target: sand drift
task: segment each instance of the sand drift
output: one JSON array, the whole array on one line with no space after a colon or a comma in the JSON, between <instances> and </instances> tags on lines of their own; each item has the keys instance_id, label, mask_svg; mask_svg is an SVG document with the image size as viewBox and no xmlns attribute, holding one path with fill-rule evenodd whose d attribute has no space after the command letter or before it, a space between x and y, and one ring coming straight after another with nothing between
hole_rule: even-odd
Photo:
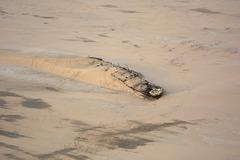
<instances>
[{"instance_id":1,"label":"sand drift","mask_svg":"<svg viewBox=\"0 0 240 160\"><path fill-rule=\"evenodd\" d=\"M7 63L33 68L67 77L75 80L84 82L111 89L127 91L133 93L138 96L151 99L157 99L161 97L163 93L163 88L159 86L153 84L144 79L142 75L134 71L127 68L112 64L111 62L104 61L103 59L94 57L73 57L61 56L62 57L37 56L31 57L33 56L10 54L0 54L0 61Z\"/></svg>"}]
</instances>

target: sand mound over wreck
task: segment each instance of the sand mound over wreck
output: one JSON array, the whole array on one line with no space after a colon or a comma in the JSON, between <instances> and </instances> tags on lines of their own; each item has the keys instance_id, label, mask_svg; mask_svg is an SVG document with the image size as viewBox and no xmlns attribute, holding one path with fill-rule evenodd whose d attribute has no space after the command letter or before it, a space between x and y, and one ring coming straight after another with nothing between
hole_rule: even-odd
<instances>
[{"instance_id":1,"label":"sand mound over wreck","mask_svg":"<svg viewBox=\"0 0 240 160\"><path fill-rule=\"evenodd\" d=\"M141 75L134 71L127 68L112 64L111 62L104 61L103 59L94 57L74 57L60 56L56 57L42 56L32 56L12 54L0 54L0 60L3 62L27 67L34 68L67 77L75 80L80 81L99 86L118 90L122 90L127 91L146 98L157 99L161 97L163 93L163 89L159 86L153 84L144 79Z\"/></svg>"}]
</instances>

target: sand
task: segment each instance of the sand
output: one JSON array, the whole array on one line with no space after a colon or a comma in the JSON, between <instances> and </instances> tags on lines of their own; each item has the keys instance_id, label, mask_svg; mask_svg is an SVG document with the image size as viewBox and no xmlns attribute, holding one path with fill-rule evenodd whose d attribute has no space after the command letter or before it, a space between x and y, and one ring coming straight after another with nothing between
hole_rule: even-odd
<instances>
[{"instance_id":1,"label":"sand","mask_svg":"<svg viewBox=\"0 0 240 160\"><path fill-rule=\"evenodd\" d=\"M92 0L87 1L67 0L36 1L32 0L18 1L0 1L0 109L0 159L78 159L82 160L95 159L99 160L144 159L158 160L163 159L204 159L237 160L240 156L240 110L239 106L240 84L240 11L240 2L235 0L207 1L200 1L176 0L172 1L144 0L121 1L105 0L100 1ZM101 76L106 73L89 65L88 56L98 57L113 63L133 70L142 74L145 79L164 88L166 94L157 100L144 99L136 95L110 76Z\"/></svg>"}]
</instances>

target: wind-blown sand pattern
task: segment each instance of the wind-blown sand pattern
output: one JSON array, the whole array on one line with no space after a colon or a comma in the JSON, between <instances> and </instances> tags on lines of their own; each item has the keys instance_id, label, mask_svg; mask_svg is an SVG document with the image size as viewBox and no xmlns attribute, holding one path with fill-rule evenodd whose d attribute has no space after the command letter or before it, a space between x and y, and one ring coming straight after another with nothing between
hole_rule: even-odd
<instances>
[{"instance_id":1,"label":"wind-blown sand pattern","mask_svg":"<svg viewBox=\"0 0 240 160\"><path fill-rule=\"evenodd\" d=\"M238 160L240 156L240 98L240 22L240 1L236 0L126 0L23 0L1 0L0 5L0 159L7 160L124 160L146 160L174 160L178 159L191 160ZM161 95L164 88L164 95L154 100L144 99L154 92Z\"/></svg>"}]
</instances>

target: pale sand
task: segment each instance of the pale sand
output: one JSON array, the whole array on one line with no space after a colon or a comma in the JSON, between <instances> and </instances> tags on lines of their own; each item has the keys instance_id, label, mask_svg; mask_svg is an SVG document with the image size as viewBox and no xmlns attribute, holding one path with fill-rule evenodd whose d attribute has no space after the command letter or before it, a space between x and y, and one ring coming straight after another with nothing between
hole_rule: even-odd
<instances>
[{"instance_id":1,"label":"pale sand","mask_svg":"<svg viewBox=\"0 0 240 160\"><path fill-rule=\"evenodd\" d=\"M240 84L240 11L240 2L235 0L207 1L176 1L159 0L130 1L90 0L86 1L68 0L37 1L33 0L19 1L13 0L9 1L0 1L0 103L1 110L0 119L0 159L95 159L99 160L144 159L158 160L163 159L207 159L240 159L240 110L239 106ZM71 64L69 72L73 72L74 68L85 68L85 74L77 79L66 75L69 64L64 63L51 70L54 61L45 64L41 57L71 57L73 63L77 58L89 56L100 57L107 61L127 67L143 74L147 80L164 88L167 94L155 101L138 98L118 83L113 83L109 85L88 66L84 62ZM34 57L35 63L32 59L22 57Z\"/></svg>"}]
</instances>

